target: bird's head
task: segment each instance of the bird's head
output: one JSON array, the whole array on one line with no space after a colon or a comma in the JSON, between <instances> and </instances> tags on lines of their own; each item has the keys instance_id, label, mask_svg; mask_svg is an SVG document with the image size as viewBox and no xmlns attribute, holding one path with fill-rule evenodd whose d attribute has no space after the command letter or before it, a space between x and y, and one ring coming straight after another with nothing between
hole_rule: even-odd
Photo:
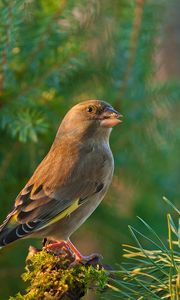
<instances>
[{"instance_id":1,"label":"bird's head","mask_svg":"<svg viewBox=\"0 0 180 300\"><path fill-rule=\"evenodd\" d=\"M66 134L81 134L84 136L97 134L95 135L105 135L109 136L112 127L122 122L119 118L123 116L113 108L109 103L99 100L89 100L80 103L72 107L65 116L60 126L59 130L59 134L65 133Z\"/></svg>"}]
</instances>

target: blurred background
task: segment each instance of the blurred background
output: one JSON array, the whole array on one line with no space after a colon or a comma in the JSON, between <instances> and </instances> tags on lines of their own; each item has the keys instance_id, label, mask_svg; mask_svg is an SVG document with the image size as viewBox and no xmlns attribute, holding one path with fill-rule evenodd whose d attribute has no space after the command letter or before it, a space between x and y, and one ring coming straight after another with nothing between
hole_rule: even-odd
<instances>
[{"instance_id":1,"label":"blurred background","mask_svg":"<svg viewBox=\"0 0 180 300\"><path fill-rule=\"evenodd\" d=\"M74 1L56 0L37 1L31 0L0 0L0 175L0 223L12 207L15 198L48 150L53 140L60 122L69 108L79 101L90 99L103 99L109 102L124 115L123 123L114 129L111 136L111 145L115 160L115 175L110 189L103 202L89 219L71 238L84 255L96 252L103 254L105 263L117 268L122 259L122 243L134 243L128 229L128 223L140 229L141 225L136 216L142 217L157 231L163 240L167 236L166 219L165 214L166 208L162 199L164 195L177 205L177 197L179 193L178 175L179 141L178 115L180 92L180 20L179 16L180 4L178 0L167 1L145 0L78 0ZM41 241L29 240L22 240L0 251L0 299L5 300L24 288L20 275L23 271L29 244L41 247ZM89 295L85 299L98 299L99 296ZM147 240L141 241L148 247Z\"/></svg>"}]
</instances>

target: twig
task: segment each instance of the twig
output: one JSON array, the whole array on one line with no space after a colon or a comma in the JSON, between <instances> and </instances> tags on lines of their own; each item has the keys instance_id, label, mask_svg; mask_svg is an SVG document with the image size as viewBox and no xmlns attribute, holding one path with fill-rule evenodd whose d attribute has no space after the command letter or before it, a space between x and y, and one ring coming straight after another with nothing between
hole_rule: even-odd
<instances>
[{"instance_id":1,"label":"twig","mask_svg":"<svg viewBox=\"0 0 180 300\"><path fill-rule=\"evenodd\" d=\"M7 21L5 25L4 24L5 38L5 43L2 52L1 63L2 73L0 75L0 94L2 94L4 83L4 76L5 70L7 67L8 62L7 57L8 54L7 53L9 48L10 38L10 34L12 19L12 4L7 1L4 1L5 8L6 6L7 8L8 13L7 16ZM1 42L2 44L2 41Z\"/></svg>"},{"instance_id":2,"label":"twig","mask_svg":"<svg viewBox=\"0 0 180 300\"><path fill-rule=\"evenodd\" d=\"M126 69L122 81L123 83L120 90L119 91L116 102L115 101L115 105L118 109L121 100L125 93L128 86L128 82L131 71L134 64L137 46L138 38L142 22L142 18L144 9L145 0L136 0L136 6L134 14L134 19L133 23L132 32L129 44L129 58L128 60Z\"/></svg>"}]
</instances>

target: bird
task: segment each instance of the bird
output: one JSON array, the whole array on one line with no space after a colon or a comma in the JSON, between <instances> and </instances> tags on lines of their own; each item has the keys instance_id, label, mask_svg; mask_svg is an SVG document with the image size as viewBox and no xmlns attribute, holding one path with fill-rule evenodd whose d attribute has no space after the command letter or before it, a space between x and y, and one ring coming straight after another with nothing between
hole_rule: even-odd
<instances>
[{"instance_id":1,"label":"bird","mask_svg":"<svg viewBox=\"0 0 180 300\"><path fill-rule=\"evenodd\" d=\"M32 176L16 198L13 209L8 215L0 227L0 249L11 243L19 239L30 237L45 238L53 242L46 246L50 249L59 245L64 246L72 252L76 260L82 260L84 256L79 252L70 240L71 235L79 228L98 206L104 197L112 180L114 169L114 159L110 148L109 141L110 134L113 127L121 122L121 114L114 109L109 103L101 100L89 100L78 103L67 112L60 125L50 150L34 172Z\"/></svg>"}]
</instances>

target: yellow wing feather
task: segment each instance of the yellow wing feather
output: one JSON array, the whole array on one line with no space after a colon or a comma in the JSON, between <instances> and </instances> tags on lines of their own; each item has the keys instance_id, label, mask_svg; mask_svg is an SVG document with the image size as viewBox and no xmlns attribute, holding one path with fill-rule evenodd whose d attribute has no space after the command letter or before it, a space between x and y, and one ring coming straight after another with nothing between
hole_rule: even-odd
<instances>
[{"instance_id":1,"label":"yellow wing feather","mask_svg":"<svg viewBox=\"0 0 180 300\"><path fill-rule=\"evenodd\" d=\"M48 223L43 226L37 229L40 230L59 221L65 217L69 215L73 212L80 206L79 201L79 197L76 201L75 199L75 202L74 202L67 208L51 219Z\"/></svg>"}]
</instances>

